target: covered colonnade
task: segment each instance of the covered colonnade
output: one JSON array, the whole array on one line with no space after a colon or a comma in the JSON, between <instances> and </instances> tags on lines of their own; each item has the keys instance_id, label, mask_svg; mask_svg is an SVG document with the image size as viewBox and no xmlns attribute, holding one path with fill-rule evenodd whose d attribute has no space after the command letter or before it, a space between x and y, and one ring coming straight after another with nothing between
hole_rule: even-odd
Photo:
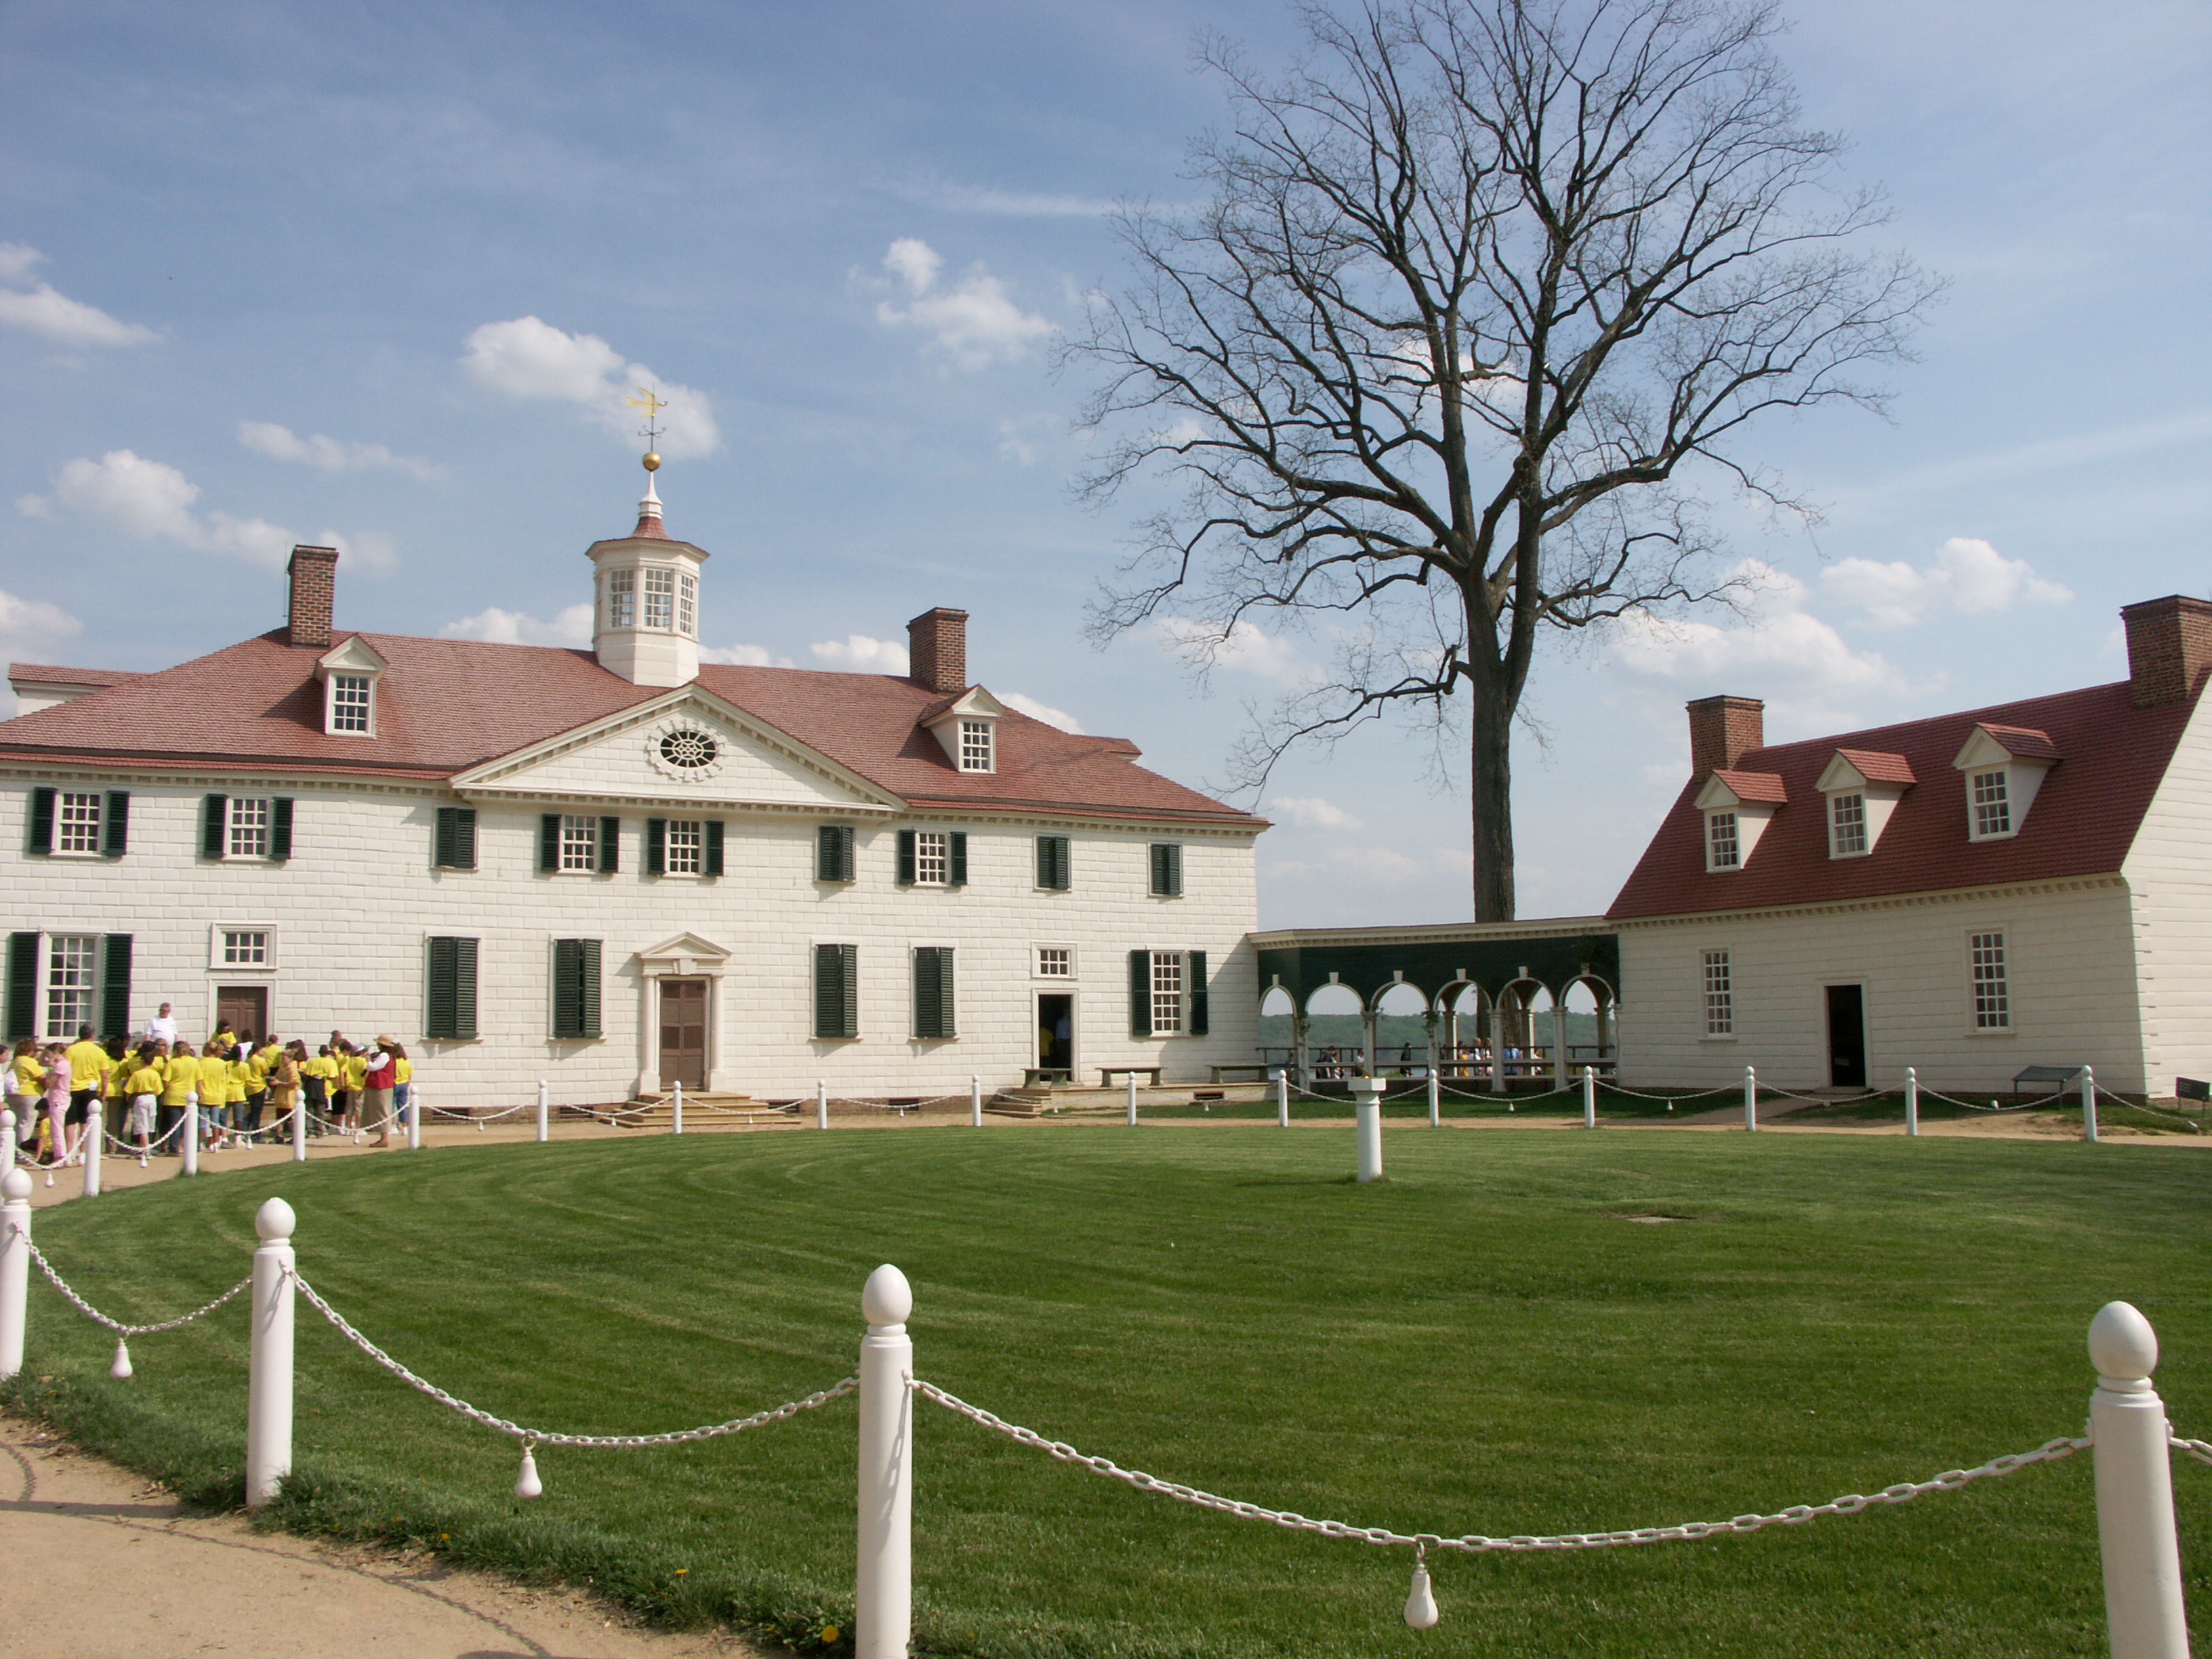
<instances>
[{"instance_id":1,"label":"covered colonnade","mask_svg":"<svg viewBox=\"0 0 2212 1659\"><path fill-rule=\"evenodd\" d=\"M1518 923L1283 930L1254 934L1262 1013L1290 1013L1292 1040L1283 1060L1303 1083L1340 1066L1368 1075L1437 1073L1504 1091L1516 1079L1564 1085L1587 1066L1610 1075L1616 1063L1620 985L1619 939L1602 917L1569 917ZM1316 1058L1310 1034L1314 1015L1357 1011L1363 1036L1359 1055L1332 1064ZM1424 1019L1426 1040L1416 1061L1402 1045L1396 1055L1377 1053L1377 1018L1389 1014L1414 1014Z\"/></svg>"}]
</instances>

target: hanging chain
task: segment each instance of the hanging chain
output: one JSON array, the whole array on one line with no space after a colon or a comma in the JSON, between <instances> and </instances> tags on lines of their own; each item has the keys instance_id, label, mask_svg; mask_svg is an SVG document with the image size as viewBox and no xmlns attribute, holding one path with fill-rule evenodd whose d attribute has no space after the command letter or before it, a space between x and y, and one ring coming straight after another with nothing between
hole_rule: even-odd
<instances>
[{"instance_id":1,"label":"hanging chain","mask_svg":"<svg viewBox=\"0 0 2212 1659\"><path fill-rule=\"evenodd\" d=\"M161 1322L144 1325L125 1325L96 1310L62 1279L44 1255L15 1223L9 1223L8 1231L21 1241L46 1278L62 1295L88 1317L124 1336L150 1334L177 1328L222 1307L251 1285L250 1275L210 1303L192 1312Z\"/></svg>"}]
</instances>

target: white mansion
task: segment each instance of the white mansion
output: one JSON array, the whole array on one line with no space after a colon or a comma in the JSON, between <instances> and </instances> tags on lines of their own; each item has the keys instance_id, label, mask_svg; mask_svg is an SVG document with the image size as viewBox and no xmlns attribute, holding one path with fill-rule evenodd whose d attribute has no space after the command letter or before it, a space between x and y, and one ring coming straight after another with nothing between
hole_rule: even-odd
<instances>
[{"instance_id":1,"label":"white mansion","mask_svg":"<svg viewBox=\"0 0 2212 1659\"><path fill-rule=\"evenodd\" d=\"M650 483L632 533L592 544L597 623L591 652L334 630L335 550L294 550L287 626L153 674L16 665L9 675L25 712L0 726L11 830L5 1035L138 1031L164 1000L202 1038L222 1017L255 1034L392 1033L413 1045L438 1104L486 1108L523 1101L544 1077L560 1103L605 1102L675 1084L783 1098L811 1093L921 1095L1018 1084L1028 1067L1160 1066L1171 1079L1251 1057L1256 1038L1255 840L1266 823L1143 769L1129 741L1068 734L1009 708L966 677L963 611L938 608L910 623L910 678L699 664L700 548L667 536Z\"/></svg>"}]
</instances>

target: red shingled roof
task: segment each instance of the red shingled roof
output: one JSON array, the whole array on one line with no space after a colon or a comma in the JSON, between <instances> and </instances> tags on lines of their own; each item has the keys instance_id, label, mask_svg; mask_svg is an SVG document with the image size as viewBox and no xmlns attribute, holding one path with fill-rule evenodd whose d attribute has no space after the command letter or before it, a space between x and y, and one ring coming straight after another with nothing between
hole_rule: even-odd
<instances>
[{"instance_id":1,"label":"red shingled roof","mask_svg":"<svg viewBox=\"0 0 2212 1659\"><path fill-rule=\"evenodd\" d=\"M2018 758L2058 759L2059 751L2051 737L2045 731L1982 721L1983 729L2010 755Z\"/></svg>"},{"instance_id":2,"label":"red shingled roof","mask_svg":"<svg viewBox=\"0 0 2212 1659\"><path fill-rule=\"evenodd\" d=\"M0 722L0 754L13 759L111 766L331 772L434 778L453 775L665 694L665 689L633 685L600 666L587 651L376 634L359 635L390 664L380 684L374 738L325 736L316 664L325 649L291 647L281 629L161 672L131 675L54 708ZM961 774L916 718L941 695L898 677L708 665L697 684L757 719L904 799L933 805L1151 819L1182 818L1263 827L1262 821L1130 763L1139 750L1125 738L1074 736L1012 711L1000 720L995 775ZM99 672L39 668L40 675Z\"/></svg>"},{"instance_id":3,"label":"red shingled roof","mask_svg":"<svg viewBox=\"0 0 2212 1659\"><path fill-rule=\"evenodd\" d=\"M1741 870L1705 871L1702 817L1693 804L1702 778L1686 783L1607 915L1616 919L1758 908L2112 872L2119 870L2186 724L2193 702L2136 709L2125 682L1863 732L1764 748L1741 757L1741 769L1778 774L1792 799L1774 816ZM2018 834L2010 839L1970 842L1963 776L1951 764L1977 725L2036 734L2065 757L2046 776ZM1814 782L1839 747L1866 771L1858 752L1899 757L1920 782L1903 795L1872 854L1848 859L1829 858L1824 802Z\"/></svg>"},{"instance_id":4,"label":"red shingled roof","mask_svg":"<svg viewBox=\"0 0 2212 1659\"><path fill-rule=\"evenodd\" d=\"M9 665L8 676L11 683L28 683L104 687L143 678L140 672L85 668L53 665L14 663Z\"/></svg>"},{"instance_id":5,"label":"red shingled roof","mask_svg":"<svg viewBox=\"0 0 2212 1659\"><path fill-rule=\"evenodd\" d=\"M1721 780L1742 802L1778 805L1785 804L1788 799L1785 781L1776 774L1749 769L1717 769L1710 775Z\"/></svg>"},{"instance_id":6,"label":"red shingled roof","mask_svg":"<svg viewBox=\"0 0 2212 1659\"><path fill-rule=\"evenodd\" d=\"M1838 748L1836 752L1855 767L1868 782L1911 786L1917 781L1909 761L1902 755L1849 748Z\"/></svg>"}]
</instances>

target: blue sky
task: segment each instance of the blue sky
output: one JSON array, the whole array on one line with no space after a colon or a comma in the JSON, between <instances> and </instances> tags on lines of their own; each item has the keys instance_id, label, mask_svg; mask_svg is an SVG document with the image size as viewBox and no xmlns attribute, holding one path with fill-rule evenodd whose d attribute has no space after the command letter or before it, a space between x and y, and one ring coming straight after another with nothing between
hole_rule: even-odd
<instances>
[{"instance_id":1,"label":"blue sky","mask_svg":"<svg viewBox=\"0 0 2212 1659\"><path fill-rule=\"evenodd\" d=\"M283 555L294 540L339 540L341 626L575 643L590 540L627 529L641 475L621 395L646 374L677 399L660 483L672 530L709 549L702 635L732 659L896 669L906 617L938 603L970 611L970 672L994 691L1143 746L1149 764L1200 787L1219 780L1250 701L1272 699L1322 657L1319 641L1256 636L1199 687L1158 635L1088 645L1083 609L1122 556L1141 497L1097 512L1070 496L1084 371L1052 368L1084 289L1125 274L1101 210L1117 198L1184 201L1183 143L1222 113L1217 88L1188 66L1193 31L1218 27L1275 62L1296 46L1294 18L1277 4L672 5L0 5L0 657L151 669L213 650L281 620ZM1840 410L1765 429L1752 451L1826 508L1813 533L1729 511L1730 556L1771 569L1760 616L1583 639L1538 671L1516 764L1522 915L1601 909L1684 775L1683 700L1721 690L1767 698L1771 737L1807 736L2121 677L2120 604L2212 586L2212 337L2203 277L2212 250L2212 13L2198 3L1854 3L1799 4L1784 50L1812 120L1853 137L1852 176L1887 185L1898 215L1882 237L1952 279L1887 422ZM1261 845L1263 924L1455 921L1469 915L1462 769L1437 783L1425 739L1382 730L1286 764L1259 808L1279 821Z\"/></svg>"}]
</instances>

